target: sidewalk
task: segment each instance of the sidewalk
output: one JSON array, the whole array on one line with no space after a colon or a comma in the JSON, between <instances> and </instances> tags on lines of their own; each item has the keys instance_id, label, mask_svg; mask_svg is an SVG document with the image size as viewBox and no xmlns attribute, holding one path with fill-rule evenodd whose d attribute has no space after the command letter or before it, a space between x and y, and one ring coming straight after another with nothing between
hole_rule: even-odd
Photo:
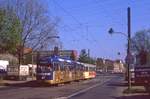
<instances>
[{"instance_id":1,"label":"sidewalk","mask_svg":"<svg viewBox=\"0 0 150 99\"><path fill-rule=\"evenodd\" d=\"M131 92L128 92L127 88L128 89L127 83L124 81L122 81L118 87L118 97L117 95L116 99L150 99L150 94L145 90L144 86L138 86L132 85L131 90Z\"/></svg>"},{"instance_id":2,"label":"sidewalk","mask_svg":"<svg viewBox=\"0 0 150 99\"><path fill-rule=\"evenodd\" d=\"M26 81L19 81L7 80L1 80L0 83L0 88L8 87L6 86L9 84L18 84L28 82Z\"/></svg>"},{"instance_id":3,"label":"sidewalk","mask_svg":"<svg viewBox=\"0 0 150 99\"><path fill-rule=\"evenodd\" d=\"M26 78L28 79L24 81L14 80L0 80L0 88L9 87L7 86L14 85L23 85L30 82L34 81L36 79L34 79L30 77L31 78Z\"/></svg>"}]
</instances>

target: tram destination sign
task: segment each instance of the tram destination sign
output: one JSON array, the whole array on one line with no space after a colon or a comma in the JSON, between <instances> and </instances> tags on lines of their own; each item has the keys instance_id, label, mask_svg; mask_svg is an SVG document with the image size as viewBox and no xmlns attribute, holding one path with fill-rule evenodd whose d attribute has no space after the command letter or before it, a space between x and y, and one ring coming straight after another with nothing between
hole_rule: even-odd
<instances>
[{"instance_id":1,"label":"tram destination sign","mask_svg":"<svg viewBox=\"0 0 150 99\"><path fill-rule=\"evenodd\" d=\"M148 83L150 83L150 66L138 66L136 67L135 68L135 83L143 84Z\"/></svg>"}]
</instances>

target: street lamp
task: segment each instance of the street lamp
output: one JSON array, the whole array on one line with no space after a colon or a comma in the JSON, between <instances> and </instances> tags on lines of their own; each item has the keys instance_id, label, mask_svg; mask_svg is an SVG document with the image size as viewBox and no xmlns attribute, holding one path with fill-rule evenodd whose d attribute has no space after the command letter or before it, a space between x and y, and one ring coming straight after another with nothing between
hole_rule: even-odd
<instances>
[{"instance_id":1,"label":"street lamp","mask_svg":"<svg viewBox=\"0 0 150 99\"><path fill-rule=\"evenodd\" d=\"M114 31L113 28L110 28L108 32L108 33L112 35L113 34L120 34L126 36L127 37L129 36L125 33L119 32Z\"/></svg>"},{"instance_id":2,"label":"street lamp","mask_svg":"<svg viewBox=\"0 0 150 99\"><path fill-rule=\"evenodd\" d=\"M126 58L126 62L128 66L127 70L128 68L128 88L130 91L131 85L131 81L130 68L131 59L130 46L131 37L130 36L130 32L128 32L128 35L124 33L120 32L115 32L111 27L108 32L108 33L112 35L113 34L121 34L125 36L126 38L127 36L128 43L127 54Z\"/></svg>"},{"instance_id":3,"label":"street lamp","mask_svg":"<svg viewBox=\"0 0 150 99\"><path fill-rule=\"evenodd\" d=\"M130 52L130 48L131 38L131 14L130 7L128 7L127 10L127 21L128 25L127 23L128 28L127 33L129 34L127 34L120 32L114 32L114 31L111 27L110 30L108 32L111 34L116 33L121 34L127 37L128 43L127 51L126 62L128 66L128 87L129 91L131 87L131 83L130 70L130 63L131 63L133 58Z\"/></svg>"}]
</instances>

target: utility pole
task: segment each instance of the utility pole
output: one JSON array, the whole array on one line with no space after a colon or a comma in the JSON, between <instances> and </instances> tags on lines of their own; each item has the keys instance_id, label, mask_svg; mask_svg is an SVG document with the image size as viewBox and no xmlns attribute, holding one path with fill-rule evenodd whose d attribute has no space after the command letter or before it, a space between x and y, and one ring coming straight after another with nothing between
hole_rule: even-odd
<instances>
[{"instance_id":1,"label":"utility pole","mask_svg":"<svg viewBox=\"0 0 150 99\"><path fill-rule=\"evenodd\" d=\"M126 62L127 66L127 70L128 76L127 74L128 78L128 88L130 91L131 87L131 80L130 69L130 65L132 61L133 63L133 56L132 56L130 51L131 43L131 14L130 7L128 7L127 10L127 24L128 22L127 26L128 24L127 28L128 27L127 31L128 35L126 35L126 33L119 32L115 32L111 27L108 32L110 33L108 34L114 34L115 33L125 35L123 36L127 37L128 42L127 51Z\"/></svg>"},{"instance_id":2,"label":"utility pole","mask_svg":"<svg viewBox=\"0 0 150 99\"><path fill-rule=\"evenodd\" d=\"M127 52L127 56L130 56L131 54L130 50L131 40L131 14L130 7L128 7L127 10L128 26L128 45ZM127 63L128 67L128 88L130 91L131 87L131 81L130 68L130 61Z\"/></svg>"}]
</instances>

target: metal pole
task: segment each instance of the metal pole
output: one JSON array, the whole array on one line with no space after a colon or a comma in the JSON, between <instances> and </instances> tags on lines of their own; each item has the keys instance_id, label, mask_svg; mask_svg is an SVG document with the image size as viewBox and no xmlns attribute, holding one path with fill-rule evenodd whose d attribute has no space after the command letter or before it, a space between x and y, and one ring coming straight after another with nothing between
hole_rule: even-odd
<instances>
[{"instance_id":1,"label":"metal pole","mask_svg":"<svg viewBox=\"0 0 150 99\"><path fill-rule=\"evenodd\" d=\"M128 42L127 55L130 55L130 50L131 36L131 22L130 17L131 19L130 12L130 8L129 6L127 10L128 14L127 16L128 18ZM127 63L128 67L128 89L131 89L131 81L130 68L130 61Z\"/></svg>"},{"instance_id":2,"label":"metal pole","mask_svg":"<svg viewBox=\"0 0 150 99\"><path fill-rule=\"evenodd\" d=\"M33 50L32 52L32 80L34 80L34 71L33 68L34 70L33 65Z\"/></svg>"}]
</instances>

